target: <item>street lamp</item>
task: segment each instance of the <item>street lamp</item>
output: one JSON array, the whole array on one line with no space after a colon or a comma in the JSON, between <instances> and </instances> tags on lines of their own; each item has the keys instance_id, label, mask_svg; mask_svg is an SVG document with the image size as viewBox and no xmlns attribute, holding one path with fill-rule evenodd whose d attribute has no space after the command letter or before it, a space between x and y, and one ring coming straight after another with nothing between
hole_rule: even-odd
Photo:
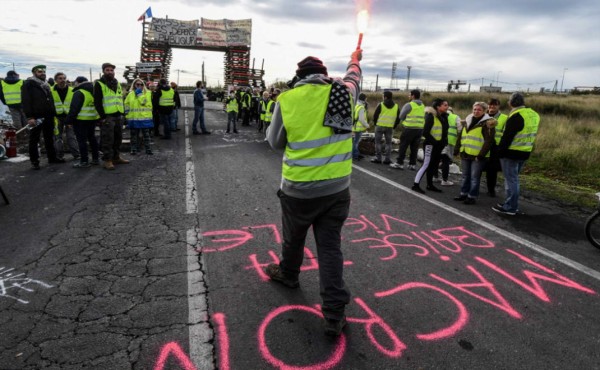
<instances>
[{"instance_id":1,"label":"street lamp","mask_svg":"<svg viewBox=\"0 0 600 370\"><path fill-rule=\"evenodd\" d=\"M410 73L412 66L407 66L408 71L407 74L406 91L410 91L409 90Z\"/></svg>"},{"instance_id":2,"label":"street lamp","mask_svg":"<svg viewBox=\"0 0 600 370\"><path fill-rule=\"evenodd\" d=\"M565 74L566 70L568 70L568 68L564 68L563 71L563 73L561 83L560 91L562 92L563 90L563 86Z\"/></svg>"}]
</instances>

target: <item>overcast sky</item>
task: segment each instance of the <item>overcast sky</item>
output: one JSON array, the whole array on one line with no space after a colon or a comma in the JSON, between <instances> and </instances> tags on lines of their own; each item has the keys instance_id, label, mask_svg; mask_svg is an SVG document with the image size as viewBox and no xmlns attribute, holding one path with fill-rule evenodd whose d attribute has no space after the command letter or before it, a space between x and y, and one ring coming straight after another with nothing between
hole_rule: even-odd
<instances>
[{"instance_id":1,"label":"overcast sky","mask_svg":"<svg viewBox=\"0 0 600 370\"><path fill-rule=\"evenodd\" d=\"M407 66L412 66L409 86L433 90L445 89L448 80L467 80L473 91L482 85L498 84L506 90L525 90L538 91L541 86L551 90L556 82L566 90L578 86L600 86L600 0L533 0L459 1L425 0L413 1L391 0L371 0L370 9L371 19L363 41L364 54L362 64L365 89L374 88L378 73L380 87L391 87L392 62L397 62L396 78L392 87L406 88ZM258 69L264 61L266 83L292 79L298 61L309 55L321 57L333 76L341 76L357 41L355 0L175 0L153 1L131 0L124 1L106 0L0 0L0 75L4 76L14 63L22 78L29 76L31 67L36 64L48 64L48 77L61 70L71 79L81 75L97 77L102 63L108 61L117 65L117 76L123 81L124 67L139 62L142 28L137 18L151 5L154 17L183 20L216 19L253 19L251 54ZM173 49L171 80L190 85L200 78L201 66L204 61L208 85L223 84L223 54L218 52L194 51Z\"/></svg>"}]
</instances>

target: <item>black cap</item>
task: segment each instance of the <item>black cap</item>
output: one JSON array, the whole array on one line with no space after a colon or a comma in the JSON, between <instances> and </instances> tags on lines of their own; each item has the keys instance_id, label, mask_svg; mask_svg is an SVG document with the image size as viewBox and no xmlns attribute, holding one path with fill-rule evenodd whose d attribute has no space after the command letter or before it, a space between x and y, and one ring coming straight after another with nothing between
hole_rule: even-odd
<instances>
[{"instance_id":1,"label":"black cap","mask_svg":"<svg viewBox=\"0 0 600 370\"><path fill-rule=\"evenodd\" d=\"M34 72L38 69L44 69L44 70L46 69L46 65L37 65L32 68L32 73L36 73Z\"/></svg>"},{"instance_id":2,"label":"black cap","mask_svg":"<svg viewBox=\"0 0 600 370\"><path fill-rule=\"evenodd\" d=\"M88 80L86 77L82 76L78 76L75 80L75 82L80 83L78 84L85 82L89 81Z\"/></svg>"},{"instance_id":3,"label":"black cap","mask_svg":"<svg viewBox=\"0 0 600 370\"><path fill-rule=\"evenodd\" d=\"M108 67L112 67L114 70L116 67L116 66L110 63L107 62L102 64L102 71L104 71L104 69Z\"/></svg>"},{"instance_id":4,"label":"black cap","mask_svg":"<svg viewBox=\"0 0 600 370\"><path fill-rule=\"evenodd\" d=\"M297 64L298 68L296 71L296 75L303 79L306 75L314 74L322 74L327 75L327 68L323 64L321 60L315 57L309 56L304 59Z\"/></svg>"},{"instance_id":5,"label":"black cap","mask_svg":"<svg viewBox=\"0 0 600 370\"><path fill-rule=\"evenodd\" d=\"M12 70L10 71L8 71L6 76L7 78L12 77L19 77L19 75L16 71Z\"/></svg>"}]
</instances>

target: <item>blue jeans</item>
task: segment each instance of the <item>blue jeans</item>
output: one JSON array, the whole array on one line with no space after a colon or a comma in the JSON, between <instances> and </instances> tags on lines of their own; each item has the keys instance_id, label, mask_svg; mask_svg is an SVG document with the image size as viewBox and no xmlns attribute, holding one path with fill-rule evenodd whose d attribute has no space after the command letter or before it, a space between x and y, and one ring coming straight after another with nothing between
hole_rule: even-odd
<instances>
[{"instance_id":1,"label":"blue jeans","mask_svg":"<svg viewBox=\"0 0 600 370\"><path fill-rule=\"evenodd\" d=\"M506 198L503 205L503 209L507 211L514 212L518 212L518 200L520 191L519 180L519 174L526 160L516 160L505 158L501 158L500 160L505 181L505 192Z\"/></svg>"},{"instance_id":2,"label":"blue jeans","mask_svg":"<svg viewBox=\"0 0 600 370\"><path fill-rule=\"evenodd\" d=\"M192 131L194 132L198 132L197 125L198 121L200 121L200 131L204 133L205 132L207 131L205 126L204 113L204 107L202 106L195 106L194 109L195 112L194 117L192 124Z\"/></svg>"},{"instance_id":3,"label":"blue jeans","mask_svg":"<svg viewBox=\"0 0 600 370\"><path fill-rule=\"evenodd\" d=\"M359 148L359 143L361 139L362 135L362 132L354 132L353 143L352 155L353 159L358 159L359 155L361 154Z\"/></svg>"},{"instance_id":4,"label":"blue jeans","mask_svg":"<svg viewBox=\"0 0 600 370\"><path fill-rule=\"evenodd\" d=\"M163 127L163 136L166 140L171 138L171 123L173 119L174 113L175 115L174 110L172 113L166 114L161 113L159 114L160 120L160 122Z\"/></svg>"},{"instance_id":5,"label":"blue jeans","mask_svg":"<svg viewBox=\"0 0 600 370\"><path fill-rule=\"evenodd\" d=\"M479 194L480 183L481 175L486 163L486 159L482 160L468 159L463 158L461 161L462 181L461 186L461 195L466 195L470 198L477 198Z\"/></svg>"},{"instance_id":6,"label":"blue jeans","mask_svg":"<svg viewBox=\"0 0 600 370\"><path fill-rule=\"evenodd\" d=\"M178 109L174 109L173 112L170 123L170 127L172 131L176 131L177 127L178 117Z\"/></svg>"},{"instance_id":7,"label":"blue jeans","mask_svg":"<svg viewBox=\"0 0 600 370\"><path fill-rule=\"evenodd\" d=\"M229 112L228 113L227 132L231 132L230 131L231 126L233 126L233 130L234 132L237 131L236 125L237 119L237 112L233 111Z\"/></svg>"}]
</instances>

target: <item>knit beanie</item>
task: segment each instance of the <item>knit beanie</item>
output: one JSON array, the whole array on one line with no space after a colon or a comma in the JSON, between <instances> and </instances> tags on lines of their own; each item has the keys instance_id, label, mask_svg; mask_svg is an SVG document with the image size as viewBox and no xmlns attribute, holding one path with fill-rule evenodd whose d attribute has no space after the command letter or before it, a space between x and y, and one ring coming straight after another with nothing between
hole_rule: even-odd
<instances>
[{"instance_id":1,"label":"knit beanie","mask_svg":"<svg viewBox=\"0 0 600 370\"><path fill-rule=\"evenodd\" d=\"M296 71L296 75L301 78L303 78L311 74L322 74L327 75L327 68L323 64L321 60L315 57L309 56L304 59L297 64L298 68Z\"/></svg>"}]
</instances>

